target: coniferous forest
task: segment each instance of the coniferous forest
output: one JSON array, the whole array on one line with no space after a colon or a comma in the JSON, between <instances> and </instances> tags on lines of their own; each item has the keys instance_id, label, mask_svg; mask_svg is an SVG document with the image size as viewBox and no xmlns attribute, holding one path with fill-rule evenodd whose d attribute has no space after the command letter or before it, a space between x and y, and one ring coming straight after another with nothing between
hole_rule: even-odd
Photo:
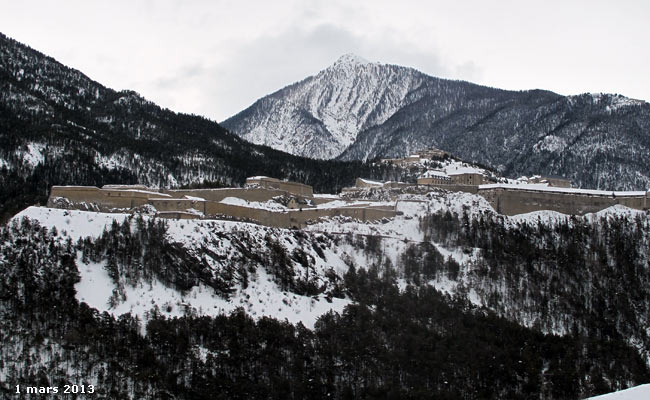
<instances>
[{"instance_id":1,"label":"coniferous forest","mask_svg":"<svg viewBox=\"0 0 650 400\"><path fill-rule=\"evenodd\" d=\"M118 318L99 312L76 300L74 285L79 279L77 262L104 261L107 272L118 281L136 282L159 279L183 291L204 281L226 298L234 287L245 284L236 268L224 271L221 276L208 275L193 253L165 241L165 223L139 218L128 224L114 224L97 239L67 240L55 229L49 230L27 219L15 221L0 230L2 288L2 358L8 382L29 382L33 385L54 386L70 381L91 383L98 389L97 398L182 399L245 398L419 398L480 399L579 398L650 380L650 371L638 352L627 343L628 310L616 307L613 321L608 313L575 316L572 331L561 336L543 333L539 326L526 328L487 309L470 304L463 296L448 296L423 283L441 273L453 279L455 266L430 247L406 252L396 267L385 261L374 263L368 268L351 267L329 295L355 300L341 314L327 313L318 320L313 330L266 317L255 320L242 310L215 317L188 315L172 319L154 311L146 323L126 314ZM526 255L526 241L493 222L479 231L461 229L463 217L435 216L448 221L437 230L424 220L429 232L463 240L483 240L490 235L505 235L500 253ZM606 239L605 254L616 249L640 233L623 229L624 221L609 221L609 230L617 233ZM584 226L559 225L554 230L580 240L592 240ZM289 287L300 287L301 273L272 270L278 281L285 279ZM624 282L633 262L621 261L622 270L597 277ZM378 251L372 239L351 239L369 253ZM648 296L642 290L629 292L630 301L647 302ZM577 251L572 262L588 262L591 252ZM565 299L551 292L557 299L581 310L575 295ZM605 291L594 302L621 301ZM168 275L169 268L183 265L184 274ZM567 274L561 269L557 271L561 279L584 273L580 270ZM515 274L507 259L501 269L508 276ZM401 277L409 283L400 290L397 282ZM548 255L549 262L565 251L558 249L558 253ZM13 389L5 384L2 389L7 397ZM233 263L246 270L245 259ZM540 284L531 273L531 285ZM561 320L561 312L548 317ZM647 232L641 241L647 245Z\"/></svg>"}]
</instances>

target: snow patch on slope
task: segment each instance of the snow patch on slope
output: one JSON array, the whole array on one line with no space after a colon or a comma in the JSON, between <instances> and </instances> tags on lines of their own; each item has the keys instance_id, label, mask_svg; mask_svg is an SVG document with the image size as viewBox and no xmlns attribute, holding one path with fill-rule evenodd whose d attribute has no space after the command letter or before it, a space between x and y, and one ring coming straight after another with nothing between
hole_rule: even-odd
<instances>
[{"instance_id":1,"label":"snow patch on slope","mask_svg":"<svg viewBox=\"0 0 650 400\"><path fill-rule=\"evenodd\" d=\"M140 282L135 286L124 285L125 300L110 301L116 286L102 263L83 263L80 257L77 261L81 279L75 286L77 299L102 312L106 312L117 317L123 314L129 313L139 318L144 328L153 310L167 317L179 317L189 314L204 316L215 316L229 313L240 307L246 310L248 314L255 318L266 316L288 321L294 324L301 323L312 330L318 317L330 311L341 312L350 301L346 299L332 298L330 303L323 297L304 296L281 291L266 272L260 268L245 290L240 288L227 300L215 294L213 289L202 284L195 286L188 292L184 294L167 286L155 279L148 283Z\"/></svg>"},{"instance_id":2,"label":"snow patch on slope","mask_svg":"<svg viewBox=\"0 0 650 400\"><path fill-rule=\"evenodd\" d=\"M44 162L44 151L46 146L42 143L29 143L27 146L27 151L23 153L23 163L27 164L33 167Z\"/></svg>"},{"instance_id":3,"label":"snow patch on slope","mask_svg":"<svg viewBox=\"0 0 650 400\"><path fill-rule=\"evenodd\" d=\"M12 218L14 220L19 220L24 217L38 221L40 225L51 229L55 226L63 237L68 237L74 241L87 237L97 238L101 235L105 228L109 228L113 221L121 223L131 214L119 213L101 213L73 210L66 210L32 206L22 211Z\"/></svg>"},{"instance_id":4,"label":"snow patch on slope","mask_svg":"<svg viewBox=\"0 0 650 400\"><path fill-rule=\"evenodd\" d=\"M116 286L102 263L85 263L79 257L77 263L81 280L75 286L77 299L100 311L105 311L116 316L129 312L146 322L153 308L170 317L181 316L188 313L211 316L231 312L240 306L255 318L266 316L288 321L295 324L299 322L312 329L319 316L329 311L340 312L351 300L336 298L327 299L323 296L304 296L281 290L270 275L260 266L250 275L247 288L238 287L229 299L221 298L212 288L200 284L184 294L153 278L150 282L139 281L135 286L124 283L124 299L117 296L111 301ZM168 220L167 238L172 242L180 243L192 252L204 246L211 246L212 251L227 258L233 255L234 247L227 238L211 243L210 239L216 234L227 234L236 230L247 232L252 239L251 243L264 245L263 238L270 233L289 251L301 245L292 238L293 231L265 227L254 224L228 221L178 220ZM122 223L130 214L112 214L73 210L54 209L42 207L30 207L12 218L18 221L24 217L37 221L40 225L49 229L56 227L62 240L69 238L75 241L87 237L97 238L115 222ZM305 251L314 259L314 273L322 278L331 267L338 275L344 274L348 267L338 254L329 248L324 251L324 259L313 254L312 249L305 245ZM220 266L211 264L214 269Z\"/></svg>"},{"instance_id":5,"label":"snow patch on slope","mask_svg":"<svg viewBox=\"0 0 650 400\"><path fill-rule=\"evenodd\" d=\"M540 141L533 146L533 151L536 152L546 151L551 152L559 152L563 149L567 147L568 144L566 138L551 135L546 136Z\"/></svg>"},{"instance_id":6,"label":"snow patch on slope","mask_svg":"<svg viewBox=\"0 0 650 400\"><path fill-rule=\"evenodd\" d=\"M265 202L249 201L240 198L234 197L226 197L219 202L223 204L242 206L245 207L262 209L272 211L285 211L289 209L281 204L275 201L271 200Z\"/></svg>"},{"instance_id":7,"label":"snow patch on slope","mask_svg":"<svg viewBox=\"0 0 650 400\"><path fill-rule=\"evenodd\" d=\"M585 400L645 400L650 399L650 384L646 384L638 386L631 388L598 396L592 397Z\"/></svg>"}]
</instances>

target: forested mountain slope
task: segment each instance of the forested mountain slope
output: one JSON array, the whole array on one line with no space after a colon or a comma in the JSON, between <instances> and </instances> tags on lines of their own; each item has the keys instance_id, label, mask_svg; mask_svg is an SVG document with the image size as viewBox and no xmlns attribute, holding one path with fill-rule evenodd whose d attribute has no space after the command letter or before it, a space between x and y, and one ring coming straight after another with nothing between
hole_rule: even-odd
<instances>
[{"instance_id":1,"label":"forested mountain slope","mask_svg":"<svg viewBox=\"0 0 650 400\"><path fill-rule=\"evenodd\" d=\"M382 169L358 162L320 162L290 155L266 147L253 145L232 134L216 123L199 116L180 114L159 107L131 91L114 91L30 48L0 34L0 204L5 218L29 204L44 202L51 185L101 185L107 183L137 183L166 187L194 184L238 186L247 176L266 175L312 184L317 191L332 192L352 183L359 174L379 178L392 176L388 168Z\"/></svg>"},{"instance_id":2,"label":"forested mountain slope","mask_svg":"<svg viewBox=\"0 0 650 400\"><path fill-rule=\"evenodd\" d=\"M581 187L611 190L636 190L650 188L650 104L618 95L592 94L565 97L548 91L536 90L516 92L485 87L465 82L435 78L406 67L367 62L355 56L345 55L332 65L316 75L286 87L259 100L247 109L223 122L224 126L250 141L288 150L294 154L327 159L335 157L346 160L365 160L381 157L405 156L415 151L435 146L467 160L491 166L509 177L537 174L566 176Z\"/></svg>"}]
</instances>

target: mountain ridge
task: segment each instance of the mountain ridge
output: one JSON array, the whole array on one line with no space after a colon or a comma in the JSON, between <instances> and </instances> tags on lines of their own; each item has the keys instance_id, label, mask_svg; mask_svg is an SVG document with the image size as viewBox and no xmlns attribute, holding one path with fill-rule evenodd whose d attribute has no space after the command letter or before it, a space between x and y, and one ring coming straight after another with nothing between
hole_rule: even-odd
<instances>
[{"instance_id":1,"label":"mountain ridge","mask_svg":"<svg viewBox=\"0 0 650 400\"><path fill-rule=\"evenodd\" d=\"M307 183L321 190L334 191L353 183L358 174L387 178L390 169L356 162L316 161L291 155L263 146L248 143L215 122L196 115L180 114L160 107L131 90L114 91L93 80L78 70L62 65L54 59L0 33L0 169L0 205L3 211L0 220L7 218L28 205L45 202L51 185L86 185L99 186L109 183L136 183L164 187L175 187L192 185L215 186L239 186L248 176L265 175Z\"/></svg>"},{"instance_id":2,"label":"mountain ridge","mask_svg":"<svg viewBox=\"0 0 650 400\"><path fill-rule=\"evenodd\" d=\"M650 151L650 103L610 94L587 94L564 96L545 90L510 91L429 76L412 68L387 64L358 62L355 56L344 55L333 64L316 74L263 97L245 110L222 122L231 131L254 143L261 143L296 154L319 159L360 160L404 156L411 152L434 146L450 152L468 161L489 165L509 177L539 173L566 176L582 187L610 190L630 190L650 187L650 161L642 155Z\"/></svg>"},{"instance_id":3,"label":"mountain ridge","mask_svg":"<svg viewBox=\"0 0 650 400\"><path fill-rule=\"evenodd\" d=\"M373 73L364 74L369 80L355 75L358 69L370 72L383 74L385 78L394 79L394 71L383 72L384 64L370 63L356 56L345 54L332 65L315 75L285 87L259 100L254 105L272 108L263 130L256 130L241 136L254 143L269 145L274 148L283 148L294 154L309 155L313 158L334 158L352 143L359 131L363 128L387 120L407 95L421 83L421 73L411 68L394 66L400 73L409 75L407 84L377 94L372 98L358 98L369 91L362 91L378 84L377 79L372 79ZM231 122L240 119L248 120L260 117L253 106L222 122L224 126L237 133L238 127ZM295 141L285 140L285 132L296 131L302 126L312 126L313 130L307 137L300 137ZM294 121L287 117L279 121L274 115L288 115L294 117ZM295 98L301 98L300 110L290 111L299 101ZM371 102L374 106L369 108L365 102ZM320 90L321 86L326 86L325 90ZM329 145L325 150L321 145ZM351 98L350 93L358 95Z\"/></svg>"}]
</instances>

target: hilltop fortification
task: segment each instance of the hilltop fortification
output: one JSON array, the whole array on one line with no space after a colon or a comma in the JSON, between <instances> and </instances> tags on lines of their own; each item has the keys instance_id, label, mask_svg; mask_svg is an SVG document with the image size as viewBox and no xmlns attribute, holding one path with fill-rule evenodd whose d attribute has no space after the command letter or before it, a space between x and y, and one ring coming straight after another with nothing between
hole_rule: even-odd
<instances>
[{"instance_id":1,"label":"hilltop fortification","mask_svg":"<svg viewBox=\"0 0 650 400\"><path fill-rule=\"evenodd\" d=\"M275 227L292 228L300 228L320 218L347 217L365 222L394 217L397 213L393 207L371 202L345 202L334 196L314 196L312 188L307 185L264 177L255 177L248 180L245 188L159 190L137 185L108 185L101 188L84 186L53 186L48 201L48 207L72 208L106 212L129 211L143 207L148 207L159 216L165 218L189 219L200 218L218 218L242 220ZM277 207L271 208L267 203L273 200Z\"/></svg>"},{"instance_id":2,"label":"hilltop fortification","mask_svg":"<svg viewBox=\"0 0 650 400\"><path fill-rule=\"evenodd\" d=\"M307 185L265 177L254 177L247 179L245 188L197 189L154 189L139 185L107 185L101 188L84 186L53 186L48 203L49 207L72 208L100 211L129 211L144 207L164 218L217 218L243 220L274 227L300 228L321 218L348 217L364 222L380 220L397 216L395 204L403 194L415 189L419 192L429 189L469 192L483 196L498 213L512 215L542 210L550 210L568 214L580 215L599 211L615 204L641 210L649 210L649 192L615 192L569 188L565 181L557 180L534 184L477 184L485 181L485 177L475 170L463 171L449 178L435 173L428 175L427 180L419 179L417 185L398 182L382 182L359 178L354 187L343 189L343 198L331 195L314 195L312 188ZM386 201L382 203L367 199L367 192L373 190L387 190ZM551 186L552 181L562 187Z\"/></svg>"}]
</instances>

